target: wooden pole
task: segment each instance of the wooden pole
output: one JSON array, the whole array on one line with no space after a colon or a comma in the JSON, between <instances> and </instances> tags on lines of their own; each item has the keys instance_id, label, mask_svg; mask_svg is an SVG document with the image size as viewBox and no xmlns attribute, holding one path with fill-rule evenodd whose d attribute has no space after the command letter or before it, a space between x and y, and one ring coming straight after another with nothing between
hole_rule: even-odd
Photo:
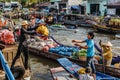
<instances>
[{"instance_id":1,"label":"wooden pole","mask_svg":"<svg viewBox=\"0 0 120 80\"><path fill-rule=\"evenodd\" d=\"M101 47L101 52L103 65L103 71L105 74L105 63L103 55L103 50L101 42L103 41L100 40L99 44Z\"/></svg>"}]
</instances>

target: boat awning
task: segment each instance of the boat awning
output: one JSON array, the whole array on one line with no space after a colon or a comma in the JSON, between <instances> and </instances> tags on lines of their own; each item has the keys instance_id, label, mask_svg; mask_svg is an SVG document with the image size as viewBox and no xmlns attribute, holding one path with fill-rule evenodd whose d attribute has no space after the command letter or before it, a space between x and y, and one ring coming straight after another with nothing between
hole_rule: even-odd
<instances>
[{"instance_id":1,"label":"boat awning","mask_svg":"<svg viewBox=\"0 0 120 80\"><path fill-rule=\"evenodd\" d=\"M71 6L71 9L78 10L80 10L80 7L78 6Z\"/></svg>"},{"instance_id":2,"label":"boat awning","mask_svg":"<svg viewBox=\"0 0 120 80\"><path fill-rule=\"evenodd\" d=\"M52 5L51 4L47 2L45 3L44 3L36 5L36 7L39 7L48 6Z\"/></svg>"},{"instance_id":3,"label":"boat awning","mask_svg":"<svg viewBox=\"0 0 120 80\"><path fill-rule=\"evenodd\" d=\"M115 8L120 7L120 2L116 2L114 3L110 3L103 6L111 7Z\"/></svg>"}]
</instances>

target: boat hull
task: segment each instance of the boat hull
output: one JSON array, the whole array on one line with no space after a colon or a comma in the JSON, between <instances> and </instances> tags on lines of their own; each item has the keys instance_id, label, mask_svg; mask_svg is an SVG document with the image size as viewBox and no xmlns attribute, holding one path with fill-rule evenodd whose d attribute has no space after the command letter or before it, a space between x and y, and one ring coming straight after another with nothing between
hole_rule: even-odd
<instances>
[{"instance_id":1,"label":"boat hull","mask_svg":"<svg viewBox=\"0 0 120 80\"><path fill-rule=\"evenodd\" d=\"M116 77L120 78L120 68L117 68L109 66L104 66L101 64L95 64L96 70L100 72L105 72L105 73L110 75ZM65 57L64 56L53 53L49 52L45 52L35 48L29 47L30 54L31 53L35 55L41 56L52 60L57 60L57 59ZM77 59L73 59L69 57L66 57L67 58L72 61L79 64L81 66L85 67L85 65L86 61L84 61Z\"/></svg>"},{"instance_id":2,"label":"boat hull","mask_svg":"<svg viewBox=\"0 0 120 80\"><path fill-rule=\"evenodd\" d=\"M101 32L114 33L115 34L116 33L120 33L120 29L107 27L106 26L96 25L95 24L94 28L99 31Z\"/></svg>"}]
</instances>

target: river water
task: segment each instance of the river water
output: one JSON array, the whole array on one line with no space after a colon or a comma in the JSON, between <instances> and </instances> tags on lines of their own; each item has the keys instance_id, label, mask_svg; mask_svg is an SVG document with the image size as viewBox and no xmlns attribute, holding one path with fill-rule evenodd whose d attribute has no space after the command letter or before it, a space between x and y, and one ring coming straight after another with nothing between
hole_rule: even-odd
<instances>
[{"instance_id":1,"label":"river water","mask_svg":"<svg viewBox=\"0 0 120 80\"><path fill-rule=\"evenodd\" d=\"M32 76L31 80L52 80L52 76L50 74L49 69L55 67L59 66L59 64L57 62L50 60L37 56L30 55L30 64L32 72ZM70 45L74 45L71 42L72 39L79 39L83 40L87 38L87 33L90 31L95 31L91 28L87 28L79 27L79 29L75 30L65 30L67 31L63 30L50 30L50 35L51 35L59 42L63 44ZM115 39L115 35L113 34L101 33L95 32L95 35L94 40L96 44L98 44L100 39L101 40L104 42L110 41L112 43L113 47L113 51L114 51L118 54L120 54L120 41L119 39ZM85 45L84 43L83 45Z\"/></svg>"}]
</instances>

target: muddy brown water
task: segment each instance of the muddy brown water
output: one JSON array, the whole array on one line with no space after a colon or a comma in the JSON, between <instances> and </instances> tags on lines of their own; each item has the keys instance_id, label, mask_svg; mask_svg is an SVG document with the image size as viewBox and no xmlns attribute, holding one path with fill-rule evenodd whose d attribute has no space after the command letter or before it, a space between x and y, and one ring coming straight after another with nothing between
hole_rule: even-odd
<instances>
[{"instance_id":1,"label":"muddy brown water","mask_svg":"<svg viewBox=\"0 0 120 80\"><path fill-rule=\"evenodd\" d=\"M52 80L52 77L49 71L49 69L55 67L59 66L59 64L57 62L47 59L37 56L30 55L30 64L32 72L32 76L31 80ZM93 31L94 31L94 30L90 28L86 28L80 27L79 29L75 31L76 30L65 30L67 31L63 30L50 30L50 34L59 42L63 44L69 45L73 45L73 43L71 43L71 40L74 39L82 39L82 40L86 39L87 35L88 32ZM115 35L114 34L110 34L101 32L97 33L99 32L95 32L95 35L94 40L96 44L98 44L100 39L101 40L104 42L110 41L111 42L116 53L120 54L120 39L115 39ZM84 43L83 45L85 45Z\"/></svg>"}]
</instances>

